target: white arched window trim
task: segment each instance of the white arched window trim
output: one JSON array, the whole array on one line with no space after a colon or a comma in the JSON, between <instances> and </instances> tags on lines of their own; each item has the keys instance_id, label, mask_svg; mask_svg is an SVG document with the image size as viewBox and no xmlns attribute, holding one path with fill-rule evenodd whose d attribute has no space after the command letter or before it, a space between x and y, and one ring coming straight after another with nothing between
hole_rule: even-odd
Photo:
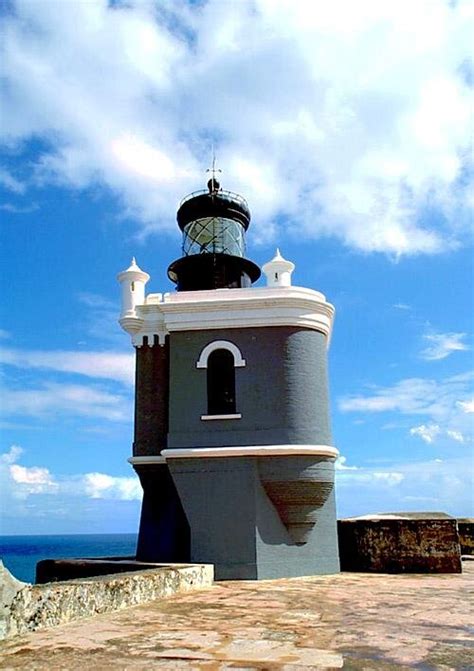
<instances>
[{"instance_id":1,"label":"white arched window trim","mask_svg":"<svg viewBox=\"0 0 474 671\"><path fill-rule=\"evenodd\" d=\"M224 340L216 340L205 346L201 352L198 360L196 363L196 368L205 369L208 367L208 359L211 353L216 350L223 349L230 351L232 353L234 360L234 367L245 367L246 362L237 346L232 342Z\"/></svg>"}]
</instances>

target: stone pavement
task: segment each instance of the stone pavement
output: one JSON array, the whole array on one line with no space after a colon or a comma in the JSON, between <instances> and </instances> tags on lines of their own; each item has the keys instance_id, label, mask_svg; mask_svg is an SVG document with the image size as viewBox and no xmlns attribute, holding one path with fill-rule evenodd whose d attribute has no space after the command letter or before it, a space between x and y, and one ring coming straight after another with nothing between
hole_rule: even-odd
<instances>
[{"instance_id":1,"label":"stone pavement","mask_svg":"<svg viewBox=\"0 0 474 671\"><path fill-rule=\"evenodd\" d=\"M322 669L384 670L405 668L430 669L474 669L473 619L472 615L474 562L464 562L462 575L391 575L346 573L341 575L258 582L222 582L209 589L168 598L107 615L100 615L53 629L40 631L6 641L0 645L0 669L87 671L92 668L101 671L163 669L217 671L231 669L272 671Z\"/></svg>"}]
</instances>

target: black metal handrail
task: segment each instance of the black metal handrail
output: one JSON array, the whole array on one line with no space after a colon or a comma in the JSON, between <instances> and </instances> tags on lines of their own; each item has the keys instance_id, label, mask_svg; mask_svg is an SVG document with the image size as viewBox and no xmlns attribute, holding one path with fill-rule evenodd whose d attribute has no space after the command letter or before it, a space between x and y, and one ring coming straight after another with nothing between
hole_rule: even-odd
<instances>
[{"instance_id":1,"label":"black metal handrail","mask_svg":"<svg viewBox=\"0 0 474 671\"><path fill-rule=\"evenodd\" d=\"M245 198L238 194L234 192L226 190L220 189L214 193L217 195L221 195L230 199L232 199L238 202L242 205L248 210L249 208L248 204ZM210 193L208 189L201 189L193 192L189 194L182 199L179 204L178 209L186 202L191 199L197 196L206 194L211 195L215 194Z\"/></svg>"}]
</instances>

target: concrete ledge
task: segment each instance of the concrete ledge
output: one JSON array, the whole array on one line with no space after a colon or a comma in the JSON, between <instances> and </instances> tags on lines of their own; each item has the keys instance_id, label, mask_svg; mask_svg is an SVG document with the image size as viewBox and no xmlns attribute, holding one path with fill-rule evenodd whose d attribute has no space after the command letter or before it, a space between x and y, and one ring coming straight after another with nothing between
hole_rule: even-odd
<instances>
[{"instance_id":1,"label":"concrete ledge","mask_svg":"<svg viewBox=\"0 0 474 671\"><path fill-rule=\"evenodd\" d=\"M447 517L420 518L414 519L407 515L367 516L338 521L339 552L342 571L392 573L462 573L459 538L456 519Z\"/></svg>"},{"instance_id":2,"label":"concrete ledge","mask_svg":"<svg viewBox=\"0 0 474 671\"><path fill-rule=\"evenodd\" d=\"M200 589L211 586L213 582L213 566L208 564L180 565L171 565L147 570L68 581L34 585L17 581L0 562L0 639L35 630L60 625L100 613L112 612L179 593Z\"/></svg>"},{"instance_id":3,"label":"concrete ledge","mask_svg":"<svg viewBox=\"0 0 474 671\"><path fill-rule=\"evenodd\" d=\"M339 454L337 448L327 445L311 445L293 444L291 445L251 445L218 447L169 448L162 451L162 455L167 461L171 459L213 458L270 457L298 457L303 456L337 458Z\"/></svg>"},{"instance_id":4,"label":"concrete ledge","mask_svg":"<svg viewBox=\"0 0 474 671\"><path fill-rule=\"evenodd\" d=\"M104 557L102 558L86 558L76 559L72 558L64 559L47 559L39 561L36 566L36 584L96 577L101 576L128 572L155 569L169 566L165 563L148 563L136 561L135 557ZM180 565L172 565L174 569Z\"/></svg>"}]
</instances>

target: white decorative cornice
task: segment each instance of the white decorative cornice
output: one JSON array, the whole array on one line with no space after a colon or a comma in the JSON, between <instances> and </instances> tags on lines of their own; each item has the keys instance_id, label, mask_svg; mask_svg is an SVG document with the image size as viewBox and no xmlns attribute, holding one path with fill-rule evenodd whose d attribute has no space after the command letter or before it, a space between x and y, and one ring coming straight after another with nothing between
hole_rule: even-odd
<instances>
[{"instance_id":1,"label":"white decorative cornice","mask_svg":"<svg viewBox=\"0 0 474 671\"><path fill-rule=\"evenodd\" d=\"M266 457L308 456L335 459L340 455L336 447L325 445L302 445L295 444L291 445L234 446L222 447L164 449L159 456L138 456L130 457L127 461L133 465L159 465L164 464L171 459L208 458Z\"/></svg>"},{"instance_id":2,"label":"white decorative cornice","mask_svg":"<svg viewBox=\"0 0 474 671\"><path fill-rule=\"evenodd\" d=\"M201 420L205 421L226 420L230 420L241 419L242 417L241 413L232 413L228 414L222 414L210 415L204 414L200 416Z\"/></svg>"},{"instance_id":3,"label":"white decorative cornice","mask_svg":"<svg viewBox=\"0 0 474 671\"><path fill-rule=\"evenodd\" d=\"M157 335L162 344L166 334L179 331L260 327L271 326L297 326L318 331L326 335L329 344L335 310L322 293L303 287L289 286L289 287L226 289L155 294L148 295L143 303L135 307L138 328L131 328L133 324L124 324L124 328L133 336L133 345L140 346L144 343L144 336L148 336L148 342L153 344L153 336Z\"/></svg>"},{"instance_id":4,"label":"white decorative cornice","mask_svg":"<svg viewBox=\"0 0 474 671\"><path fill-rule=\"evenodd\" d=\"M166 459L162 456L158 455L156 456L136 456L128 458L127 460L130 464L135 465L158 465L166 463Z\"/></svg>"},{"instance_id":5,"label":"white decorative cornice","mask_svg":"<svg viewBox=\"0 0 474 671\"><path fill-rule=\"evenodd\" d=\"M199 448L185 448L167 449L163 450L161 454L167 461L171 459L196 458L265 457L282 456L305 456L324 457L335 459L339 456L339 452L336 447L325 445L300 445L295 444L291 445L238 446Z\"/></svg>"}]
</instances>

